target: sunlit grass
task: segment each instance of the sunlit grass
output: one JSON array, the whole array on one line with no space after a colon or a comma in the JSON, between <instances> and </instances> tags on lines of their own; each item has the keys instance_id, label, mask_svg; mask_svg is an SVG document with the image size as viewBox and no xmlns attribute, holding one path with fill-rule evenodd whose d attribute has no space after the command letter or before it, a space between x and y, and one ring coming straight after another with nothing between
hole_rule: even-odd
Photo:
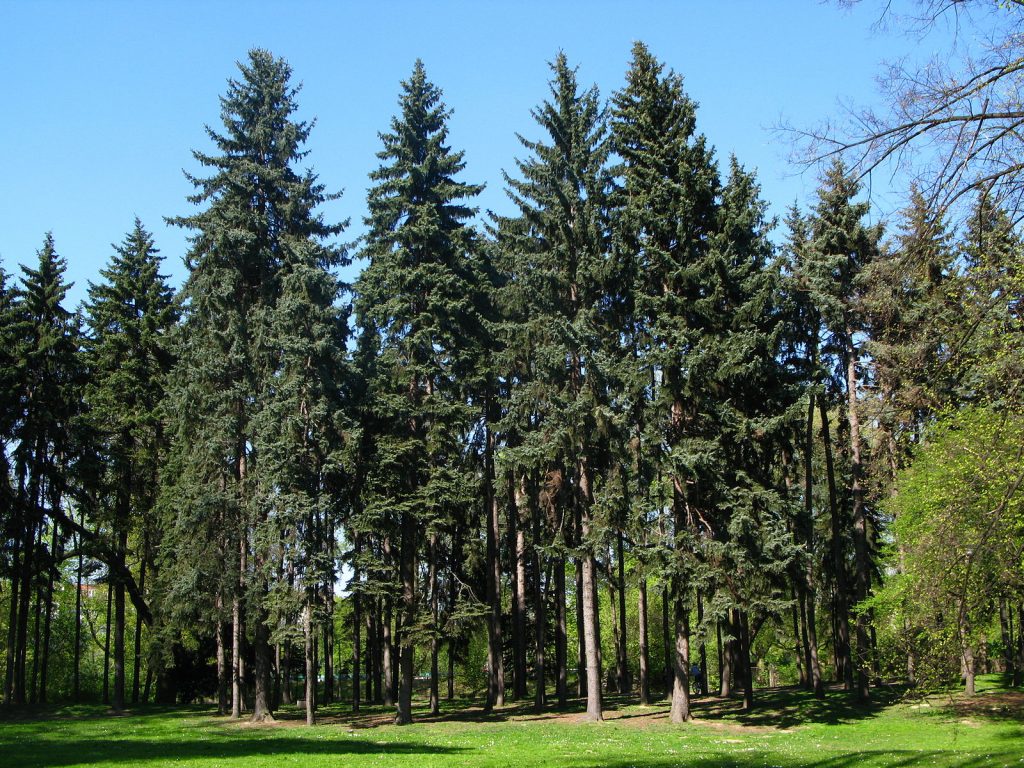
<instances>
[{"instance_id":1,"label":"sunlit grass","mask_svg":"<svg viewBox=\"0 0 1024 768\"><path fill-rule=\"evenodd\" d=\"M957 696L939 696L920 701L900 698L897 691L878 691L871 706L853 706L845 693L831 690L823 702L795 689L759 693L758 709L749 715L740 712L737 701L696 700L696 721L681 727L668 723L666 702L643 708L625 700L611 699L606 723L578 723L580 708L534 715L529 705L511 706L490 715L464 701L445 706L439 718L429 718L421 707L415 725L400 728L390 724L392 712L382 707L368 708L355 718L344 704L321 708L318 726L305 728L299 710L283 709L276 724L253 726L213 716L208 710L143 708L116 717L93 705L0 714L0 767L13 768L52 766L192 766L202 768L217 766L345 766L606 766L612 768L682 766L817 766L824 768L870 766L1024 766L1024 692L995 691L990 679L979 698L969 701Z\"/></svg>"}]
</instances>

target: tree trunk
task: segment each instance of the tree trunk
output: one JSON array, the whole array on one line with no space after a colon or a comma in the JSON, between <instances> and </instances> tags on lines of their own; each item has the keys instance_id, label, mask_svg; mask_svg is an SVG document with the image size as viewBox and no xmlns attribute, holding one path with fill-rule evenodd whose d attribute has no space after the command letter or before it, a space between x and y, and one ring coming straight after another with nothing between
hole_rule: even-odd
<instances>
[{"instance_id":1,"label":"tree trunk","mask_svg":"<svg viewBox=\"0 0 1024 768\"><path fill-rule=\"evenodd\" d=\"M1016 663L1014 668L1015 672L1012 682L1014 686L1020 686L1024 681L1024 602L1021 602L1017 608L1016 639Z\"/></svg>"},{"instance_id":2,"label":"tree trunk","mask_svg":"<svg viewBox=\"0 0 1024 768\"><path fill-rule=\"evenodd\" d=\"M556 693L559 707L566 707L568 695L567 672L567 634L566 611L566 560L564 550L555 555L555 600L556 620L555 659L557 680L556 685Z\"/></svg>"},{"instance_id":3,"label":"tree trunk","mask_svg":"<svg viewBox=\"0 0 1024 768\"><path fill-rule=\"evenodd\" d=\"M753 680L750 650L752 638L750 634L748 616L746 611L737 611L738 620L739 638L738 648L739 652L739 665L743 682L743 710L748 712L752 710L754 705L753 692Z\"/></svg>"},{"instance_id":4,"label":"tree trunk","mask_svg":"<svg viewBox=\"0 0 1024 768\"><path fill-rule=\"evenodd\" d=\"M574 562L575 578L575 596L577 640L577 696L586 698L588 689L587 680L586 651L585 639L583 579L583 570L582 559L576 558Z\"/></svg>"},{"instance_id":5,"label":"tree trunk","mask_svg":"<svg viewBox=\"0 0 1024 768\"><path fill-rule=\"evenodd\" d=\"M708 695L708 669L706 651L706 644L702 638L699 643L700 694L706 696ZM702 590L696 589L697 607L697 618L699 627L703 627L704 618L703 599ZM701 635L703 638L703 631Z\"/></svg>"},{"instance_id":6,"label":"tree trunk","mask_svg":"<svg viewBox=\"0 0 1024 768\"><path fill-rule=\"evenodd\" d=\"M523 500L529 507L532 528L533 544L531 550L531 564L534 575L534 606L535 628L534 647L535 645L534 664L535 681L534 704L535 711L541 712L546 704L546 679L545 675L546 627L547 621L545 601L545 590L550 590L551 578L551 570L549 566L545 585L542 579L542 562L539 546L542 540L543 525L539 508L529 500L533 498L525 490L525 477L521 490Z\"/></svg>"},{"instance_id":7,"label":"tree trunk","mask_svg":"<svg viewBox=\"0 0 1024 768\"><path fill-rule=\"evenodd\" d=\"M40 639L42 607L44 602L42 596L43 586L37 577L34 600L33 639L32 648L33 652L30 697L29 701L33 704L38 703L38 683L40 655ZM42 542L42 536L45 525L45 520L40 523L35 548L41 560L43 555ZM45 563L40 562L40 571ZM42 575L41 571L38 575Z\"/></svg>"},{"instance_id":8,"label":"tree trunk","mask_svg":"<svg viewBox=\"0 0 1024 768\"><path fill-rule=\"evenodd\" d=\"M716 639L718 663L719 691L719 697L724 698L729 698L731 691L730 687L731 677L731 665L729 655L723 644L722 635L722 623L720 620L716 622Z\"/></svg>"},{"instance_id":9,"label":"tree trunk","mask_svg":"<svg viewBox=\"0 0 1024 768\"><path fill-rule=\"evenodd\" d=\"M804 517L803 521L804 541L807 552L807 558L804 574L806 581L802 594L807 668L810 676L810 682L815 698L824 699L824 687L818 653L818 646L816 622L815 557L815 539L813 505L813 433L815 402L815 396L811 392L809 399L805 433L804 488Z\"/></svg>"},{"instance_id":10,"label":"tree trunk","mask_svg":"<svg viewBox=\"0 0 1024 768\"><path fill-rule=\"evenodd\" d=\"M584 552L582 559L583 634L586 663L587 691L587 708L585 719L595 721L602 720L600 643L599 616L597 598L596 564L591 550L592 544L590 540L590 506L592 502L592 494L590 470L585 457L578 461L579 492L584 508L581 512L580 544Z\"/></svg>"},{"instance_id":11,"label":"tree trunk","mask_svg":"<svg viewBox=\"0 0 1024 768\"><path fill-rule=\"evenodd\" d=\"M619 693L624 694L629 693L631 689L631 683L628 659L627 630L625 565L624 554L624 536L621 528L617 531L616 548L617 564L618 614L618 630L619 642L615 645L618 652L617 659L617 685Z\"/></svg>"},{"instance_id":12,"label":"tree trunk","mask_svg":"<svg viewBox=\"0 0 1024 768\"><path fill-rule=\"evenodd\" d=\"M805 631L801 634L801 624L799 618L803 608L803 602L801 598L801 591L794 587L793 592L793 602L791 608L791 613L794 641L793 646L798 675L798 683L801 688L809 688L809 671L805 652L806 648L803 639L806 635Z\"/></svg>"},{"instance_id":13,"label":"tree trunk","mask_svg":"<svg viewBox=\"0 0 1024 768\"><path fill-rule=\"evenodd\" d=\"M237 593L232 596L232 677L231 700L231 717L236 719L240 718L243 707L242 700L242 637L243 633L242 622L241 599Z\"/></svg>"},{"instance_id":14,"label":"tree trunk","mask_svg":"<svg viewBox=\"0 0 1024 768\"><path fill-rule=\"evenodd\" d=\"M513 552L515 556L515 568L512 581L512 603L514 607L512 614L513 646L515 674L514 690L516 698L526 698L526 535L524 517L522 513L525 495L521 485L517 485L508 511L510 538L514 531ZM514 481L510 472L509 483Z\"/></svg>"},{"instance_id":15,"label":"tree trunk","mask_svg":"<svg viewBox=\"0 0 1024 768\"><path fill-rule=\"evenodd\" d=\"M270 632L267 626L265 612L258 605L255 610L254 625L254 641L253 645L254 655L253 680L254 686L253 709L251 718L252 722L274 721L274 717L270 705L271 681L271 655ZM261 593L266 595L266 584L261 586Z\"/></svg>"},{"instance_id":16,"label":"tree trunk","mask_svg":"<svg viewBox=\"0 0 1024 768\"><path fill-rule=\"evenodd\" d=\"M19 536L14 536L14 549L11 557L12 567L7 632L5 679L3 700L6 707L15 703L15 689L16 651L19 597L19 593L22 588L22 570L20 566L21 543ZM79 695L79 680L81 639L81 598L82 560L81 545L79 541L78 592L76 599L76 634L74 680L74 697L77 702Z\"/></svg>"},{"instance_id":17,"label":"tree trunk","mask_svg":"<svg viewBox=\"0 0 1024 768\"><path fill-rule=\"evenodd\" d=\"M395 691L393 686L395 662L394 655L395 647L392 637L392 623L393 615L392 602L390 597L384 597L384 603L383 620L381 624L382 640L381 644L382 656L382 701L385 706L395 706Z\"/></svg>"},{"instance_id":18,"label":"tree trunk","mask_svg":"<svg viewBox=\"0 0 1024 768\"><path fill-rule=\"evenodd\" d=\"M134 635L134 646L133 675L131 701L133 705L138 704L141 691L142 640L142 627L143 621L140 613L136 611ZM145 586L147 555L147 548L144 536L143 540L139 586L140 591L144 594ZM220 628L220 618L218 609L218 632ZM219 647L223 652L223 645Z\"/></svg>"},{"instance_id":19,"label":"tree trunk","mask_svg":"<svg viewBox=\"0 0 1024 768\"><path fill-rule=\"evenodd\" d=\"M80 701L81 660L82 600L83 570L84 561L82 549L82 540L80 534L75 534L75 542L78 553L78 559L76 573L75 628L72 697L76 703ZM14 587L15 582L12 577L12 609L16 598L16 593ZM13 638L9 632L9 642Z\"/></svg>"},{"instance_id":20,"label":"tree trunk","mask_svg":"<svg viewBox=\"0 0 1024 768\"><path fill-rule=\"evenodd\" d=\"M218 593L215 599L215 615L216 621L215 630L217 685L218 715L223 716L227 714L227 668L224 629L224 623L221 616L223 603L221 595Z\"/></svg>"},{"instance_id":21,"label":"tree trunk","mask_svg":"<svg viewBox=\"0 0 1024 768\"><path fill-rule=\"evenodd\" d=\"M845 530L839 505L831 443L831 434L827 408L823 398L818 401L821 424L821 434L824 449L831 521L833 579L835 586L835 604L833 617L836 631L835 650L837 678L843 680L845 690L852 690L854 682L852 661L850 655L848 591L843 541Z\"/></svg>"},{"instance_id":22,"label":"tree trunk","mask_svg":"<svg viewBox=\"0 0 1024 768\"><path fill-rule=\"evenodd\" d=\"M334 601L333 580L323 585L323 595L324 611L322 637L323 641L323 652L324 688L323 701L326 705L333 703L335 699L334 637ZM333 550L333 544L329 547Z\"/></svg>"},{"instance_id":23,"label":"tree trunk","mask_svg":"<svg viewBox=\"0 0 1024 768\"><path fill-rule=\"evenodd\" d=\"M61 559L61 546L58 534L58 525L54 521L51 542L51 558L48 573L43 633L40 690L39 703L47 703L50 651L50 645L53 609L54 583L58 573L58 564ZM59 500L53 503L59 504Z\"/></svg>"},{"instance_id":24,"label":"tree trunk","mask_svg":"<svg viewBox=\"0 0 1024 768\"><path fill-rule=\"evenodd\" d=\"M430 532L429 539L428 585L431 622L430 655L430 683L429 702L431 715L439 715L439 634L440 630L439 611L437 547L437 532Z\"/></svg>"},{"instance_id":25,"label":"tree trunk","mask_svg":"<svg viewBox=\"0 0 1024 768\"><path fill-rule=\"evenodd\" d=\"M485 712L504 705L504 670L502 652L501 601L501 574L498 544L501 538L500 527L500 507L494 487L494 447L495 435L489 426L486 431L484 469L485 485L486 547L486 585L488 608L488 641L487 654L488 686Z\"/></svg>"},{"instance_id":26,"label":"tree trunk","mask_svg":"<svg viewBox=\"0 0 1024 768\"><path fill-rule=\"evenodd\" d=\"M611 552L607 552L606 565L607 586L611 618L615 664L614 671L609 668L607 678L607 692L612 693L625 692L620 689L621 677L620 673L621 645L621 639L619 621L619 610L615 584L616 580Z\"/></svg>"},{"instance_id":27,"label":"tree trunk","mask_svg":"<svg viewBox=\"0 0 1024 768\"><path fill-rule=\"evenodd\" d=\"M107 594L105 624L104 649L103 681L102 690L102 701L105 705L110 703L109 676L110 669L111 631L113 596L113 590L108 572Z\"/></svg>"},{"instance_id":28,"label":"tree trunk","mask_svg":"<svg viewBox=\"0 0 1024 768\"><path fill-rule=\"evenodd\" d=\"M846 327L847 412L849 431L852 481L851 485L853 522L853 536L855 555L855 593L857 602L865 600L870 592L870 557L868 539L868 527L865 502L857 388L856 359L852 328ZM856 680L858 700L867 701L870 695L868 671L871 659L869 631L870 623L870 611L860 610L856 618L857 658Z\"/></svg>"},{"instance_id":29,"label":"tree trunk","mask_svg":"<svg viewBox=\"0 0 1024 768\"><path fill-rule=\"evenodd\" d=\"M691 718L690 705L689 674L689 611L681 595L682 589L677 585L674 604L676 633L673 657L673 668L674 672L672 696L670 714L670 721L677 724L686 722Z\"/></svg>"},{"instance_id":30,"label":"tree trunk","mask_svg":"<svg viewBox=\"0 0 1024 768\"><path fill-rule=\"evenodd\" d=\"M125 599L125 586L122 578L118 576L114 583L114 680L112 704L115 711L120 711L124 708L125 696L125 636L126 630ZM118 531L117 556L123 564L127 549L127 501L122 512L122 530Z\"/></svg>"},{"instance_id":31,"label":"tree trunk","mask_svg":"<svg viewBox=\"0 0 1024 768\"><path fill-rule=\"evenodd\" d=\"M352 710L354 714L360 712L360 703L361 685L360 681L361 669L361 638L362 622L361 599L359 584L359 561L361 550L361 536L358 532L353 535L353 574L350 582L353 604L353 622L352 627L353 639L352 662L351 666L352 674Z\"/></svg>"},{"instance_id":32,"label":"tree trunk","mask_svg":"<svg viewBox=\"0 0 1024 768\"><path fill-rule=\"evenodd\" d=\"M639 650L640 704L645 706L650 704L649 673L648 628L647 585L647 577L641 577L638 588L638 615L639 625L638 630Z\"/></svg>"},{"instance_id":33,"label":"tree trunk","mask_svg":"<svg viewBox=\"0 0 1024 768\"><path fill-rule=\"evenodd\" d=\"M665 583L662 587L662 633L664 668L663 673L663 679L664 697L671 699L675 676L674 667L674 660L675 648L670 629L670 617L669 584Z\"/></svg>"},{"instance_id":34,"label":"tree trunk","mask_svg":"<svg viewBox=\"0 0 1024 768\"><path fill-rule=\"evenodd\" d=\"M316 685L317 669L314 657L314 630L312 622L312 610L309 596L303 608L302 618L304 657L304 700L306 725L311 726L315 724L316 695Z\"/></svg>"},{"instance_id":35,"label":"tree trunk","mask_svg":"<svg viewBox=\"0 0 1024 768\"><path fill-rule=\"evenodd\" d=\"M400 725L410 724L412 720L412 693L414 673L414 649L410 634L416 622L416 539L417 533L415 521L411 514L407 512L402 514L399 571L402 587L401 604L402 608L401 623L401 630L398 634L399 656L399 688L395 724Z\"/></svg>"},{"instance_id":36,"label":"tree trunk","mask_svg":"<svg viewBox=\"0 0 1024 768\"><path fill-rule=\"evenodd\" d=\"M586 554L582 559L583 620L584 628L583 644L586 662L587 697L587 709L585 720L603 720L601 697L601 669L598 642L598 625L599 619L596 602L596 581L595 574L596 568L592 554ZM588 536L588 523L584 521L584 537Z\"/></svg>"}]
</instances>

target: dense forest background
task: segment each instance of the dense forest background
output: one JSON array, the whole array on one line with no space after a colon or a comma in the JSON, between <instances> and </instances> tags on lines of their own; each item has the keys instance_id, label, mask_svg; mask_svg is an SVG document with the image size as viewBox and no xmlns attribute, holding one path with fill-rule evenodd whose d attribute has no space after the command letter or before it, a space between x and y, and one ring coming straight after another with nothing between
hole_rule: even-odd
<instances>
[{"instance_id":1,"label":"dense forest background","mask_svg":"<svg viewBox=\"0 0 1024 768\"><path fill-rule=\"evenodd\" d=\"M482 697L488 709L529 697L539 710L585 696L589 718L601 719L603 692L670 697L674 722L689 719L691 694L740 695L749 709L760 685L844 686L858 699L895 680L929 691L999 670L1019 686L1024 668L1024 553L1020 187L1018 9L1008 3L1009 34L967 79L904 79L896 120L861 119L862 137L809 131L809 153L824 160L815 202L776 223L742 158L718 158L680 77L636 43L623 87L605 100L560 53L551 64L549 91L532 113L538 128L502 180L516 214L480 218L473 201L482 189L447 136L451 111L420 61L400 87L397 113L382 133L363 237L346 245L345 225L324 220L319 208L337 195L312 172L304 148L313 126L296 118L299 94L289 64L265 50L251 50L226 88L210 152L197 152L192 214L172 219L191 236L182 290L168 285L157 245L141 220L122 239L80 309L67 307L66 265L51 235L21 274L0 273L0 531L0 634L7 705L98 698L112 703L213 701L223 713L261 720L301 699L312 723L317 702L394 703L399 723L411 722L413 697ZM871 224L861 178L923 135L946 153L907 190L907 207L892 221ZM338 276L354 256L366 264L352 285Z\"/></svg>"}]
</instances>

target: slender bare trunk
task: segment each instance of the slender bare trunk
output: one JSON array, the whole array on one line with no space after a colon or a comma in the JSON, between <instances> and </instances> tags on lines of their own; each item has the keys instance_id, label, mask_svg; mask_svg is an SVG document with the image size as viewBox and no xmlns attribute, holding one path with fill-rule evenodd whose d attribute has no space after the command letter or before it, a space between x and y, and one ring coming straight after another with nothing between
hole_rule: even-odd
<instances>
[{"instance_id":1,"label":"slender bare trunk","mask_svg":"<svg viewBox=\"0 0 1024 768\"><path fill-rule=\"evenodd\" d=\"M868 527L865 502L857 388L856 359L852 328L846 327L847 412L849 431L852 481L851 486L853 509L853 536L855 556L855 576L856 598L858 602L866 599L870 591L870 556L868 548ZM857 656L856 682L858 699L865 702L870 696L868 672L871 658L869 631L870 625L870 611L860 610L856 618Z\"/></svg>"},{"instance_id":2,"label":"slender bare trunk","mask_svg":"<svg viewBox=\"0 0 1024 768\"><path fill-rule=\"evenodd\" d=\"M316 693L316 681L317 671L314 659L314 630L312 624L312 609L307 598L307 603L303 608L302 619L304 643L305 679L305 689L304 693L305 715L307 727L315 724Z\"/></svg>"},{"instance_id":3,"label":"slender bare trunk","mask_svg":"<svg viewBox=\"0 0 1024 768\"><path fill-rule=\"evenodd\" d=\"M646 705L650 704L649 673L648 628L647 583L646 577L641 577L638 588L638 622L640 693L640 705Z\"/></svg>"},{"instance_id":4,"label":"slender bare trunk","mask_svg":"<svg viewBox=\"0 0 1024 768\"><path fill-rule=\"evenodd\" d=\"M597 601L596 564L590 549L590 506L592 499L590 471L586 458L580 458L578 465L578 471L581 502L585 505L581 517L581 544L584 550L582 558L583 625L587 676L587 705L586 720L603 720L601 694L601 671L599 637L599 617Z\"/></svg>"},{"instance_id":5,"label":"slender bare trunk","mask_svg":"<svg viewBox=\"0 0 1024 768\"><path fill-rule=\"evenodd\" d=\"M836 637L835 650L837 677L842 680L847 690L852 690L854 682L849 633L849 611L847 599L848 588L844 550L845 527L838 501L828 413L825 402L822 398L818 403L821 422L821 433L824 449L831 521L833 579L835 586L834 624Z\"/></svg>"},{"instance_id":6,"label":"slender bare trunk","mask_svg":"<svg viewBox=\"0 0 1024 768\"><path fill-rule=\"evenodd\" d=\"M430 658L430 686L429 699L430 711L433 716L439 714L439 641L438 634L440 630L439 612L437 548L437 532L431 532L429 536L428 565L428 577L429 605L431 617Z\"/></svg>"},{"instance_id":7,"label":"slender bare trunk","mask_svg":"<svg viewBox=\"0 0 1024 768\"><path fill-rule=\"evenodd\" d=\"M353 574L350 582L353 604L353 620L352 629L353 633L352 668L352 711L357 714L360 710L360 702L361 686L360 682L361 668L361 639L362 621L361 598L359 587L359 559L361 552L361 535L357 531L353 538L354 555L353 560Z\"/></svg>"},{"instance_id":8,"label":"slender bare trunk","mask_svg":"<svg viewBox=\"0 0 1024 768\"><path fill-rule=\"evenodd\" d=\"M628 659L627 618L626 611L626 590L624 544L624 536L621 528L617 533L616 543L618 606L618 628L619 642L617 646L618 655L617 660L617 684L619 693L629 693L632 687Z\"/></svg>"},{"instance_id":9,"label":"slender bare trunk","mask_svg":"<svg viewBox=\"0 0 1024 768\"><path fill-rule=\"evenodd\" d=\"M215 599L215 630L217 687L218 715L223 716L227 714L227 668L224 632L224 624L221 614L223 607L222 596L218 593Z\"/></svg>"},{"instance_id":10,"label":"slender bare trunk","mask_svg":"<svg viewBox=\"0 0 1024 768\"><path fill-rule=\"evenodd\" d=\"M417 533L415 521L410 513L404 513L402 517L401 530L401 543L399 561L399 573L402 587L401 604L401 630L398 635L399 657L399 679L398 696L395 723L399 725L411 724L412 720L412 692L414 672L414 650L410 633L416 621L416 539Z\"/></svg>"},{"instance_id":11,"label":"slender bare trunk","mask_svg":"<svg viewBox=\"0 0 1024 768\"><path fill-rule=\"evenodd\" d=\"M555 557L554 569L555 573L555 600L556 620L555 659L557 680L556 685L556 693L559 707L564 707L567 702L568 694L567 671L566 576L565 570L566 560L564 552L559 552Z\"/></svg>"},{"instance_id":12,"label":"slender bare trunk","mask_svg":"<svg viewBox=\"0 0 1024 768\"><path fill-rule=\"evenodd\" d=\"M504 705L504 670L502 652L501 601L501 572L498 545L500 538L500 507L494 487L494 446L495 436L492 430L487 428L484 465L485 486L486 548L486 584L488 607L488 642L487 653L488 687L485 706L486 712Z\"/></svg>"}]
</instances>

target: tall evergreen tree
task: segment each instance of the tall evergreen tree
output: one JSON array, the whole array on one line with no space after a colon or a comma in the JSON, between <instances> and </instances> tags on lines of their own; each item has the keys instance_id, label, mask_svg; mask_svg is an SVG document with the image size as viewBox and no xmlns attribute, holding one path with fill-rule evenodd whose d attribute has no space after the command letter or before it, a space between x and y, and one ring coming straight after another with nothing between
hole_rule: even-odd
<instances>
[{"instance_id":1,"label":"tall evergreen tree","mask_svg":"<svg viewBox=\"0 0 1024 768\"><path fill-rule=\"evenodd\" d=\"M530 157L516 162L520 179L506 175L509 195L520 211L520 219L500 222L499 236L512 240L503 247L514 254L511 279L519 282L532 305L528 311L535 324L546 328L537 341L533 396L541 398L545 428L529 438L543 444L546 461L559 460L572 475L578 526L574 543L578 556L582 626L581 646L584 653L588 719L602 720L596 553L601 533L594 519L595 501L600 494L598 471L604 454L601 442L608 413L607 366L600 353L602 345L601 326L608 276L607 194L610 182L606 122L596 88L581 90L564 54L560 53L552 65L551 98L531 113L545 135L538 142L519 137Z\"/></svg>"},{"instance_id":2,"label":"tall evergreen tree","mask_svg":"<svg viewBox=\"0 0 1024 768\"><path fill-rule=\"evenodd\" d=\"M462 465L462 440L475 422L465 394L475 344L473 331L480 326L474 294L477 289L476 233L470 222L475 212L467 203L482 188L457 179L465 166L463 155L447 146L449 113L439 88L428 81L423 63L417 60L410 78L402 83L400 114L393 118L390 131L382 134L381 166L371 174L364 256L370 261L357 283L357 309L363 331L376 346L369 376L375 404L383 420L375 440L374 489L365 513L391 523L399 541L398 565L400 618L397 724L410 723L415 641L425 635L416 631L421 622L416 576L423 538L434 542L460 507L471 502L474 488ZM427 555L432 579L436 578L436 547L432 544ZM437 636L436 610L426 620L429 635ZM430 595L436 594L436 584L430 584Z\"/></svg>"},{"instance_id":3,"label":"tall evergreen tree","mask_svg":"<svg viewBox=\"0 0 1024 768\"><path fill-rule=\"evenodd\" d=\"M622 160L620 201L615 210L615 231L622 272L631 278L630 290L637 360L633 390L643 398L644 421L653 458L672 486L673 541L667 574L672 600L674 635L672 721L689 720L690 618L694 551L685 514L685 471L678 458L686 422L695 419L695 402L687 409L686 360L699 339L701 320L698 313L702 277L708 270L709 247L716 227L718 173L704 137L695 132L695 104L684 93L681 76L665 71L643 44L636 43L625 87L613 97L613 135L615 150Z\"/></svg>"},{"instance_id":4,"label":"tall evergreen tree","mask_svg":"<svg viewBox=\"0 0 1024 768\"><path fill-rule=\"evenodd\" d=\"M112 705L119 710L125 705L125 582L120 573L128 569L129 540L132 536L139 570L139 584L144 586L147 568L151 573L159 535L153 513L164 446L160 408L170 363L166 340L177 314L172 292L159 272L161 261L151 236L137 218L133 229L117 247L109 266L101 272L104 282L90 285L87 309L89 382L85 392L90 425L99 445L99 453L105 469L100 491L109 508L96 510L94 524L107 531L119 566L111 573L110 585L114 592L114 684ZM137 629L136 660L132 699L138 701L141 660Z\"/></svg>"},{"instance_id":5,"label":"tall evergreen tree","mask_svg":"<svg viewBox=\"0 0 1024 768\"><path fill-rule=\"evenodd\" d=\"M882 226L867 226L863 221L869 210L869 203L854 201L860 190L858 183L837 160L825 173L811 219L813 247L807 269L812 294L821 314L825 339L822 352L831 362L835 388L843 394L847 427L850 488L849 526L835 526L833 533L834 539L848 531L854 549L854 579L852 594L854 603L866 599L870 591L873 531L869 513L865 471L865 447L861 432L861 410L860 383L863 379L862 350L861 340L866 329L864 300L865 286L863 272L879 255ZM860 699L869 697L870 617L868 611L859 611L856 622L856 691ZM836 623L848 621L840 614ZM847 684L854 682L847 675Z\"/></svg>"},{"instance_id":6,"label":"tall evergreen tree","mask_svg":"<svg viewBox=\"0 0 1024 768\"><path fill-rule=\"evenodd\" d=\"M213 170L207 178L190 177L198 192L189 199L204 210L172 221L193 231L187 263L190 273L183 291L185 311L173 381L175 475L168 497L179 511L165 552L178 566L169 594L195 605L194 584L208 584L203 613L219 621L213 606L232 603L233 715L240 713L243 621L253 630L253 721L271 719L270 675L271 661L269 610L277 525L265 493L277 478L261 470L262 435L258 415L271 404L282 369L281 334L274 329L285 280L304 262L329 267L337 258L325 242L342 228L325 223L315 209L329 197L310 170L300 174L294 166L307 155L303 149L312 125L295 119L297 87L290 85L291 67L265 50L255 49L239 67L242 79L229 81L227 93L221 100L224 133L207 130L219 154L193 153L200 164Z\"/></svg>"},{"instance_id":7,"label":"tall evergreen tree","mask_svg":"<svg viewBox=\"0 0 1024 768\"><path fill-rule=\"evenodd\" d=\"M17 594L16 628L14 635L14 652L8 672L11 700L18 704L45 698L49 632L40 640L40 614L45 605L44 626L48 626L52 605L56 548L61 542L60 524L74 448L72 425L81 401L80 331L77 317L63 306L70 283L65 282L66 261L57 254L52 235L46 235L36 268L23 267L22 284L18 290L13 333L16 340L20 412L15 432L14 471L16 481L14 574L18 584L12 586L12 595ZM33 592L35 621L31 643L28 630ZM32 661L31 680L27 674L30 650Z\"/></svg>"}]
</instances>

